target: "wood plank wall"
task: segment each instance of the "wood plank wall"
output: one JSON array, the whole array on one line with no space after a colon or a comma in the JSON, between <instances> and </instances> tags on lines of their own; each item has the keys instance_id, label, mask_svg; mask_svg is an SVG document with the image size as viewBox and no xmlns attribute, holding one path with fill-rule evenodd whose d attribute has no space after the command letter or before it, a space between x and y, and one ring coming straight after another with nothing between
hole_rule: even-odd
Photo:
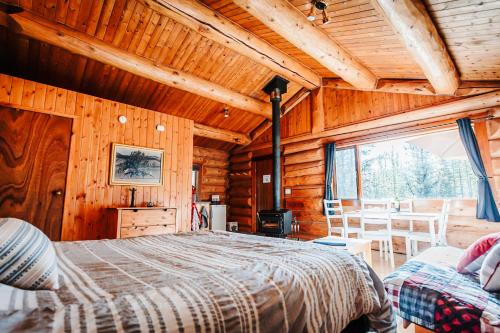
<instances>
[{"instance_id":1,"label":"wood plank wall","mask_svg":"<svg viewBox=\"0 0 500 333\"><path fill-rule=\"evenodd\" d=\"M327 139L302 141L285 145L282 149L284 157L284 187L292 189L292 195L285 195L285 206L293 211L301 225L301 237L306 239L316 238L327 234L326 222L322 212L322 199L324 195L324 175L325 169L324 146L325 142L337 141L334 136ZM453 98L415 95L324 89L324 108L325 130L346 126L358 122L380 118L410 111L417 108L439 104ZM465 247L483 234L500 231L500 224L479 221L475 219L475 200L453 200L447 236L451 245ZM487 140L486 144L482 144L484 160L488 170L494 170L496 189L500 194L500 120L476 123L476 131L479 141ZM306 99L282 119L282 139L312 132L311 99ZM415 205L417 211L438 211L442 200L418 200ZM230 193L241 193L251 189L252 182L250 177L245 183L230 182ZM271 142L271 134L270 130L254 142L257 148L262 147L262 143ZM347 145L357 137L353 134L337 138L342 145ZM404 244L402 239L395 241L397 252L404 252ZM346 210L359 208L359 202L346 202ZM370 134L384 133L388 137L387 129L370 130ZM391 129L401 129L409 126L404 124L397 126L391 126ZM247 230L255 230L255 218L250 225ZM249 213L247 199L242 203L238 197L238 203L244 204ZM255 155L260 154L258 149L249 153ZM488 127L489 138L485 135ZM298 122L300 118L308 121Z\"/></svg>"},{"instance_id":2,"label":"wood plank wall","mask_svg":"<svg viewBox=\"0 0 500 333\"><path fill-rule=\"evenodd\" d=\"M141 205L149 201L156 201L159 205L177 208L177 230L190 230L191 174L193 151L193 121L119 103L51 86L0 74L0 104L21 109L73 118L73 128L63 222L62 240L98 239L107 236L106 226L103 217L104 207L127 206L129 202L129 186L110 186L108 182L110 160L110 149L113 142L161 149L165 149L165 160L164 183L163 187L137 187L137 203ZM129 121L123 126L117 121L119 115L126 115ZM166 127L165 132L157 132L155 126L161 123Z\"/></svg>"},{"instance_id":3,"label":"wood plank wall","mask_svg":"<svg viewBox=\"0 0 500 333\"><path fill-rule=\"evenodd\" d=\"M211 194L219 194L222 203L226 203L226 190L228 186L229 160L229 153L225 151L195 146L193 152L193 163L200 166L199 188L198 191L200 201L211 201Z\"/></svg>"}]
</instances>

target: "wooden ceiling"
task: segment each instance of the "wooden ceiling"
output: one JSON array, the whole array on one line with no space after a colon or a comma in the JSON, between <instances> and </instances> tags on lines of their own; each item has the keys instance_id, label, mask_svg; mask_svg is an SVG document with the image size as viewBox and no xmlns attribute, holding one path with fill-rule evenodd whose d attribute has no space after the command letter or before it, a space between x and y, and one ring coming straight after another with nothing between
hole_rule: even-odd
<instances>
[{"instance_id":1,"label":"wooden ceiling","mask_svg":"<svg viewBox=\"0 0 500 333\"><path fill-rule=\"evenodd\" d=\"M10 0L11 3L53 22L57 22L127 51L164 65L216 83L240 93L268 102L261 90L266 82L276 74L268 68L213 41L134 0ZM19 35L0 26L0 68L1 72L191 119L202 124L248 134L264 121L264 117L230 107L230 118L225 118L223 112L224 104L149 80L48 44ZM425 0L425 4L454 61L463 80L500 80L500 1L452 0ZM323 25L319 16L315 23L332 37L347 51L380 78L425 79L424 74L386 20L374 8L369 0L352 0L348 1L328 0L331 23ZM270 29L230 0L203 0L204 3L239 25L296 59L323 77L337 77L333 73ZM229 150L234 145L196 137L195 143ZM310 4L310 0L290 0L292 4L307 14ZM290 98L303 87L293 81L285 98Z\"/></svg>"}]
</instances>

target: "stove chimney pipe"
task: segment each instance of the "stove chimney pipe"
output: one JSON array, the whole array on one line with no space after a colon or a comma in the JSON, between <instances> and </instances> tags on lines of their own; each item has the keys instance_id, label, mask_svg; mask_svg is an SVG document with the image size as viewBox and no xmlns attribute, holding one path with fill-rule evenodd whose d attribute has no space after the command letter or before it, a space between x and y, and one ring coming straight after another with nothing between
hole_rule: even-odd
<instances>
[{"instance_id":1,"label":"stove chimney pipe","mask_svg":"<svg viewBox=\"0 0 500 333\"><path fill-rule=\"evenodd\" d=\"M270 100L272 104L272 140L273 170L272 174L273 184L273 210L277 212L281 210L281 165L280 161L281 157L280 142L280 120L281 110L280 105L282 98L282 94L287 93L287 85L289 81L279 76L275 76L264 88L263 91L270 96Z\"/></svg>"}]
</instances>

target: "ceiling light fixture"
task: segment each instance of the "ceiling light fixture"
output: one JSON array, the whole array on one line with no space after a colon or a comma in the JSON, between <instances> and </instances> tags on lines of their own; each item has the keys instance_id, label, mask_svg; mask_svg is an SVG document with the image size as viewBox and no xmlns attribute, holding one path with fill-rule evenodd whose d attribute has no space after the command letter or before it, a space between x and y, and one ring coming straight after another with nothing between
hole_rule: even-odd
<instances>
[{"instance_id":1,"label":"ceiling light fixture","mask_svg":"<svg viewBox=\"0 0 500 333\"><path fill-rule=\"evenodd\" d=\"M312 0L311 3L311 7L310 11L307 16L308 21L312 21L316 20L317 11L321 11L322 15L322 20L323 24L326 24L330 22L330 19L326 10L328 6L328 3L324 0Z\"/></svg>"}]
</instances>

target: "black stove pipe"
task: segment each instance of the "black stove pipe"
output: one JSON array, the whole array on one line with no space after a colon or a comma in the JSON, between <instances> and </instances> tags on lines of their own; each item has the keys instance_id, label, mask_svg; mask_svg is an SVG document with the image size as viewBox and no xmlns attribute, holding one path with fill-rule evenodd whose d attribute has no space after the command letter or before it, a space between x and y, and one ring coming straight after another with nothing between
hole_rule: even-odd
<instances>
[{"instance_id":1,"label":"black stove pipe","mask_svg":"<svg viewBox=\"0 0 500 333\"><path fill-rule=\"evenodd\" d=\"M273 166L273 171L272 175L273 183L273 209L276 213L281 210L281 165L280 161L281 157L280 142L280 120L281 110L280 105L282 98L282 94L287 93L287 84L290 82L280 76L276 76L262 89L270 96L270 100L272 104L272 152L273 158L272 162Z\"/></svg>"},{"instance_id":2,"label":"black stove pipe","mask_svg":"<svg viewBox=\"0 0 500 333\"><path fill-rule=\"evenodd\" d=\"M273 181L273 210L278 212L281 208L281 166L280 159L281 161L280 138L280 113L281 93L278 88L271 94L272 112L272 152L273 158L272 162L273 168L273 175L272 173Z\"/></svg>"}]
</instances>

